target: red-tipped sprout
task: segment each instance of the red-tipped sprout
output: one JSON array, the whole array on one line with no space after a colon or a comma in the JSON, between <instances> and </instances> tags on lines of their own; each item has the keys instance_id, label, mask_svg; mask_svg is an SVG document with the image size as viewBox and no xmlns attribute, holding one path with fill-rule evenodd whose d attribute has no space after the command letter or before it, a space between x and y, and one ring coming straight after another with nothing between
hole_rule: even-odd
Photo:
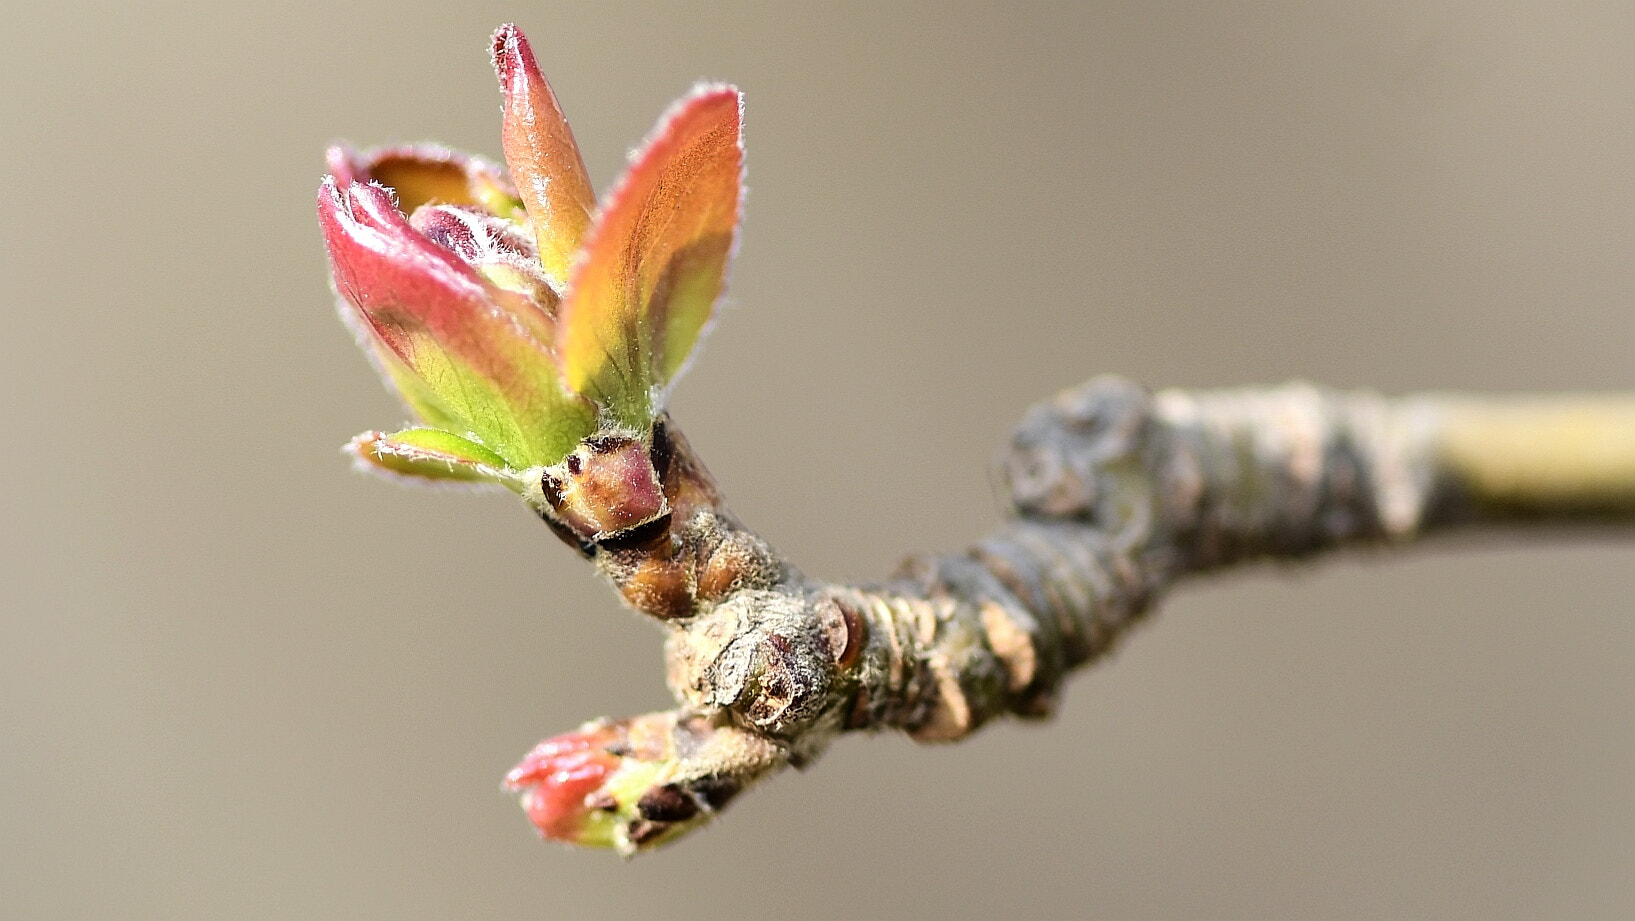
<instances>
[{"instance_id":1,"label":"red-tipped sprout","mask_svg":"<svg viewBox=\"0 0 1635 921\"><path fill-rule=\"evenodd\" d=\"M582 846L609 847L627 855L657 846L705 823L744 787L787 762L787 753L766 739L741 731L717 718L684 716L672 711L613 721L596 721L542 742L505 776L505 789L520 794L522 806L543 837Z\"/></svg>"},{"instance_id":2,"label":"red-tipped sprout","mask_svg":"<svg viewBox=\"0 0 1635 921\"><path fill-rule=\"evenodd\" d=\"M623 733L610 724L590 724L579 731L556 736L541 743L506 775L505 784L508 790L520 793L522 807L544 837L565 842L598 846L613 846L611 812L602 808L604 787L626 760L616 753Z\"/></svg>"}]
</instances>

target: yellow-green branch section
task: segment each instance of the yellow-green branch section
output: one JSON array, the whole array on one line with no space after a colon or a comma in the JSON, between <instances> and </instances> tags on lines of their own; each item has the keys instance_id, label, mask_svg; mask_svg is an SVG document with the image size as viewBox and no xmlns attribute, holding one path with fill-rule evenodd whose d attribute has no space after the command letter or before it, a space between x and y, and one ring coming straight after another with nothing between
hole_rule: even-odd
<instances>
[{"instance_id":1,"label":"yellow-green branch section","mask_svg":"<svg viewBox=\"0 0 1635 921\"><path fill-rule=\"evenodd\" d=\"M1635 517L1635 394L1495 397L1455 396L1425 398L1433 404L1440 423L1435 437L1437 462L1452 480L1462 485L1469 503L1485 516L1519 516L1538 519Z\"/></svg>"}]
</instances>

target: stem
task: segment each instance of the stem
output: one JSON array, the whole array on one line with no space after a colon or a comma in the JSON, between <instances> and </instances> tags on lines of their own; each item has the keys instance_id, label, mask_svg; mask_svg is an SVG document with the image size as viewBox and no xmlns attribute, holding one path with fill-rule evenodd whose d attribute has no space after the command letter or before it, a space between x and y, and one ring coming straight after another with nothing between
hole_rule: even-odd
<instances>
[{"instance_id":1,"label":"stem","mask_svg":"<svg viewBox=\"0 0 1635 921\"><path fill-rule=\"evenodd\" d=\"M709 817L717 804L689 791L730 785L734 792L788 764L808 764L841 732L895 728L921 741L956 741L999 715L1048 716L1066 675L1109 651L1178 579L1255 559L1296 559L1351 545L1404 544L1425 534L1501 524L1635 523L1635 395L1513 399L1437 396L1392 399L1366 392L1341 393L1296 383L1273 388L1150 393L1119 378L1098 378L1029 409L999 470L1013 524L961 554L913 557L887 583L864 587L818 583L803 576L734 518L683 437L663 424L655 430L652 451L672 514L651 529L601 544L578 542L632 605L668 623L669 683L683 706L674 718L691 727L658 762L659 781L690 796L684 824L666 823L637 809L618 846L629 852L672 838ZM725 732L757 744L715 745L707 764L687 755Z\"/></svg>"},{"instance_id":2,"label":"stem","mask_svg":"<svg viewBox=\"0 0 1635 921\"><path fill-rule=\"evenodd\" d=\"M1460 485L1464 500L1484 519L1628 519L1635 515L1635 396L1625 395L1494 398L1432 398L1441 416L1438 460L1447 477Z\"/></svg>"}]
</instances>

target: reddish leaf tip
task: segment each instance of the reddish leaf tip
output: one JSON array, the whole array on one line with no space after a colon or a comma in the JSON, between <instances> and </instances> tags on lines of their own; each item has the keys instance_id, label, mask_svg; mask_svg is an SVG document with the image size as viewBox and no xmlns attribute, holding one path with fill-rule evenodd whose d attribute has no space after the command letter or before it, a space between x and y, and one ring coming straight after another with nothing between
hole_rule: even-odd
<instances>
[{"instance_id":1,"label":"reddish leaf tip","mask_svg":"<svg viewBox=\"0 0 1635 921\"><path fill-rule=\"evenodd\" d=\"M328 179L347 186L357 180L359 171L357 152L348 145L336 143L329 146L325 152L325 163L328 174Z\"/></svg>"},{"instance_id":2,"label":"reddish leaf tip","mask_svg":"<svg viewBox=\"0 0 1635 921\"><path fill-rule=\"evenodd\" d=\"M493 34L491 41L491 60L498 76L502 83L509 83L523 55L532 56L525 37L519 28L513 23L507 23L500 26Z\"/></svg>"}]
</instances>

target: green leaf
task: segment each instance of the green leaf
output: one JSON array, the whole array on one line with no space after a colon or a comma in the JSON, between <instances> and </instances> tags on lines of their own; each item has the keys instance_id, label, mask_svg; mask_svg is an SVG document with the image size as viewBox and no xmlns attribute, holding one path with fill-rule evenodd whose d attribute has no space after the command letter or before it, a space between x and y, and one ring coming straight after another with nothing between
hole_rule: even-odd
<instances>
[{"instance_id":1,"label":"green leaf","mask_svg":"<svg viewBox=\"0 0 1635 921\"><path fill-rule=\"evenodd\" d=\"M353 456L359 469L394 480L425 484L498 484L519 492L524 488L521 475L507 466L503 458L481 445L462 437L437 429L415 428L394 433L366 432L354 438L345 448Z\"/></svg>"}]
</instances>

